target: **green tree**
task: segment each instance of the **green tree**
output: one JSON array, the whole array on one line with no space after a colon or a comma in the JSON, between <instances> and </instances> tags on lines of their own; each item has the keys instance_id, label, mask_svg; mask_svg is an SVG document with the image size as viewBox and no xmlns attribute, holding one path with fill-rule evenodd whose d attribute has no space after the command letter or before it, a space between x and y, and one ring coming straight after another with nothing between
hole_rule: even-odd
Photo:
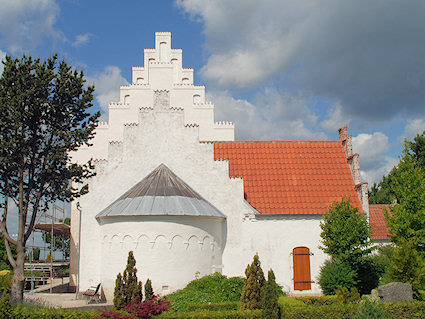
<instances>
[{"instance_id":1,"label":"green tree","mask_svg":"<svg viewBox=\"0 0 425 319\"><path fill-rule=\"evenodd\" d=\"M370 204L391 204L395 202L400 202L401 198L395 188L397 187L401 169L398 165L393 168L389 174L383 177L382 181L377 184L375 183L371 188L369 192L369 200ZM404 154L409 154L410 157L415 166L425 172L425 130L422 134L418 134L412 141L406 141L405 144Z\"/></svg>"},{"instance_id":2,"label":"green tree","mask_svg":"<svg viewBox=\"0 0 425 319\"><path fill-rule=\"evenodd\" d=\"M261 268L261 264L259 260L258 254L256 254L251 265L248 265L245 271L246 276L245 283L242 291L241 300L241 310L261 309L262 305L263 295L264 292L263 289L265 282L264 274Z\"/></svg>"},{"instance_id":3,"label":"green tree","mask_svg":"<svg viewBox=\"0 0 425 319\"><path fill-rule=\"evenodd\" d=\"M129 251L126 267L122 275L119 273L116 280L116 284L114 292L114 307L119 310L122 306L136 302L141 302L143 297L142 290L142 282L138 281L137 274L136 261L133 254L133 251Z\"/></svg>"},{"instance_id":4,"label":"green tree","mask_svg":"<svg viewBox=\"0 0 425 319\"><path fill-rule=\"evenodd\" d=\"M415 299L423 300L425 297L425 263L417 251L413 241L405 240L399 241L399 246L395 248L393 255L391 264L385 277L386 283L394 281L412 284Z\"/></svg>"},{"instance_id":5,"label":"green tree","mask_svg":"<svg viewBox=\"0 0 425 319\"><path fill-rule=\"evenodd\" d=\"M14 272L12 283L12 295L15 300L22 301L25 278L24 267L26 244L33 230L38 215L48 210L50 204L58 200L71 200L88 191L88 186L80 184L86 179L94 175L92 163L80 164L72 163L69 153L75 151L84 144L89 145L89 141L94 135L100 113L90 114L94 90L92 86L85 87L84 73L74 70L64 61L57 63L57 54L43 62L25 55L21 58L12 59L9 55L5 59L3 72L0 79L0 204L3 211L0 223L0 229L5 238L5 248ZM12 202L16 205L18 221L17 238L11 237L6 223ZM16 259L13 255L11 246L16 246ZM70 186L72 181L74 185L81 185L78 189Z\"/></svg>"},{"instance_id":6,"label":"green tree","mask_svg":"<svg viewBox=\"0 0 425 319\"><path fill-rule=\"evenodd\" d=\"M265 319L280 319L280 308L278 303L279 295L279 286L276 284L274 272L270 269L268 272L268 279L264 287L264 293L262 307L262 317Z\"/></svg>"},{"instance_id":7,"label":"green tree","mask_svg":"<svg viewBox=\"0 0 425 319\"><path fill-rule=\"evenodd\" d=\"M364 214L360 214L357 208L352 206L348 200L343 199L339 202L333 202L330 207L328 213L323 215L323 221L320 223L322 243L321 249L335 259L351 264L360 262L362 258L370 253L371 249L371 244L370 240L371 234L371 229L368 223L367 218Z\"/></svg>"},{"instance_id":8,"label":"green tree","mask_svg":"<svg viewBox=\"0 0 425 319\"><path fill-rule=\"evenodd\" d=\"M425 177L424 170L418 165L413 155L408 152L409 148L406 146L403 157L397 167L399 174L397 179L393 188L395 194L398 200L398 204L391 208L391 214L386 214L387 223L392 236L392 240L396 245L405 240L410 240L413 244L418 252L420 252L423 258L425 257Z\"/></svg>"},{"instance_id":9,"label":"green tree","mask_svg":"<svg viewBox=\"0 0 425 319\"><path fill-rule=\"evenodd\" d=\"M368 223L367 218L364 214L359 213L358 209L352 206L348 200L343 199L339 202L333 202L330 207L328 213L323 216L323 221L320 225L322 230L321 234L322 242L321 249L332 257L332 262L324 264L319 281L325 293L334 293L341 281L338 277L338 273L344 274L342 282L346 281L347 286L344 288L350 288L353 284L362 294L367 293L378 285L379 279L379 275L377 271L377 267L372 259L368 257L372 249L370 238L371 236L371 229Z\"/></svg>"},{"instance_id":10,"label":"green tree","mask_svg":"<svg viewBox=\"0 0 425 319\"><path fill-rule=\"evenodd\" d=\"M147 279L144 287L145 299L145 301L148 301L152 299L154 295L153 289L152 287L152 283L150 279Z\"/></svg>"}]
</instances>

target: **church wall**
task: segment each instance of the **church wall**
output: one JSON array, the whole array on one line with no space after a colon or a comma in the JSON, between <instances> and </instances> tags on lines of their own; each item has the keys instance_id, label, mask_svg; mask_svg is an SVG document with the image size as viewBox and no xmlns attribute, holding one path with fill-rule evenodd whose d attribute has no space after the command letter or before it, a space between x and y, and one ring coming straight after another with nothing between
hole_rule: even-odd
<instances>
[{"instance_id":1,"label":"church wall","mask_svg":"<svg viewBox=\"0 0 425 319\"><path fill-rule=\"evenodd\" d=\"M110 239L113 234L111 229L102 227L95 218L97 214L147 175L162 162L190 186L227 216L226 227L220 241L224 249L229 245L235 247L241 247L241 238L238 229L243 216L250 211L243 199L243 180L238 178L234 179L229 178L228 161L213 161L213 143L199 143L198 135L199 126L184 126L184 112L180 110L158 110L144 109L139 112L139 125L128 125L124 126L123 142L109 144L107 161L99 161L96 166L97 176L91 179L89 183L90 192L86 195L79 199L83 212L82 217L82 241L83 247L81 253L81 278L80 291L97 282L103 282L103 276L109 276L114 279L117 273L102 268L107 262L101 261L102 239L106 234ZM179 274L182 278L194 278L194 272L202 270L185 267L185 273ZM127 234L134 234L138 232L138 225L128 225ZM169 289L183 288L187 282L179 286L169 284ZM151 275L146 272L146 277L159 276L157 271ZM222 263L216 265L217 270L221 270ZM113 227L122 227L116 223Z\"/></svg>"},{"instance_id":2,"label":"church wall","mask_svg":"<svg viewBox=\"0 0 425 319\"><path fill-rule=\"evenodd\" d=\"M320 269L327 257L318 247L321 241L320 234L321 233L320 222L322 219L322 215L278 215L274 216L257 216L253 218L248 218L243 221L242 226L243 241L245 244L238 259L243 259L244 263L242 266L246 267L247 264L252 262L253 255L258 252L263 270L266 276L268 270L272 267L278 283L288 292L294 293L293 270L293 258L292 253L294 248L299 247L307 247L312 254L310 257L310 266L312 286L312 291L303 291L307 293L319 294L321 290L318 284L318 277ZM237 260L234 255L225 253L223 257L224 264L235 265Z\"/></svg>"},{"instance_id":3,"label":"church wall","mask_svg":"<svg viewBox=\"0 0 425 319\"><path fill-rule=\"evenodd\" d=\"M124 269L128 250L134 248L141 280L152 279L156 292L170 292L183 287L194 278L197 271L203 274L217 270L228 276L243 276L246 265L252 262L253 255L258 251L265 273L271 267L275 272L277 281L287 290L293 290L292 248L306 246L314 254L311 258L312 280L316 281L319 267L326 258L317 247L320 240L320 216L276 216L268 217L256 216L254 210L244 199L243 179L229 177L228 161L214 161L213 144L199 141L234 140L233 123L226 122L214 123L213 104L205 102L205 87L193 85L193 69L181 69L181 51L164 49L179 67L162 60L168 58L155 49L145 49L145 67L133 67L133 85L122 86L120 102L110 104L109 122L99 126L91 148L83 148L73 157L82 163L93 157L95 161L97 175L89 181L89 193L78 199L82 210L80 270L80 292L100 282L109 297L117 274ZM120 219L99 221L94 217L162 163L165 164L179 177L227 217L219 228L217 220L197 218L169 217L165 219L146 218L137 220ZM73 201L71 230L73 238L71 276L76 272L76 249L78 242L78 212ZM215 242L214 253L204 250L206 236ZM169 270L173 263L180 267L181 271ZM317 292L318 285L314 283L312 292ZM162 77L173 77L173 81L166 80ZM146 247L146 253L142 252L141 246ZM180 252L172 250L180 246ZM163 91L153 91L154 87ZM195 252L188 250L197 247ZM180 83L172 82L177 78ZM210 261L208 266L203 260Z\"/></svg>"},{"instance_id":4,"label":"church wall","mask_svg":"<svg viewBox=\"0 0 425 319\"><path fill-rule=\"evenodd\" d=\"M105 295L108 299L113 297L116 276L110 274L122 273L125 268L129 251L133 250L136 261L138 279L145 282L147 278L151 279L155 293L166 294L179 288L183 287L197 276L204 276L215 272L222 265L221 257L222 219L214 218L202 218L183 216L145 216L147 217L104 218L100 221L102 230L102 256L100 281L102 282Z\"/></svg>"}]
</instances>

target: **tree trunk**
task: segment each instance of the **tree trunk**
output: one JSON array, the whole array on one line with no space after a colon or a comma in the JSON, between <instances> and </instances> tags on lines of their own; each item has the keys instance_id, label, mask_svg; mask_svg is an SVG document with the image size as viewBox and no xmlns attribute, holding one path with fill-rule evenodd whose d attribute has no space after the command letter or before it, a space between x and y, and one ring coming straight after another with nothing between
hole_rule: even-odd
<instances>
[{"instance_id":1,"label":"tree trunk","mask_svg":"<svg viewBox=\"0 0 425 319\"><path fill-rule=\"evenodd\" d=\"M16 262L16 266L14 269L14 274L12 279L11 288L11 295L14 301L19 302L23 302L23 296L25 281L24 267L25 257L25 247L22 243L18 242Z\"/></svg>"}]
</instances>

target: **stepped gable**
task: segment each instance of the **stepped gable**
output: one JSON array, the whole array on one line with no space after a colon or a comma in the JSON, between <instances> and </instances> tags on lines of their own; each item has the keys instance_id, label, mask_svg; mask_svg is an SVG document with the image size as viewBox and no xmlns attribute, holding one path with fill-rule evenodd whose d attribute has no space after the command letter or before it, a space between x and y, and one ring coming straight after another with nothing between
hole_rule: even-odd
<instances>
[{"instance_id":1,"label":"stepped gable","mask_svg":"<svg viewBox=\"0 0 425 319\"><path fill-rule=\"evenodd\" d=\"M322 214L327 212L330 205L333 201L343 198L349 199L353 205L363 212L346 156L344 148L340 141L235 141L231 142L214 142L214 160L229 160L229 177L240 177L244 179L244 195L249 204L262 214Z\"/></svg>"},{"instance_id":2,"label":"stepped gable","mask_svg":"<svg viewBox=\"0 0 425 319\"><path fill-rule=\"evenodd\" d=\"M174 215L197 216L227 218L220 211L203 198L174 173L165 165L161 164L152 172L97 215L96 218L118 216L137 216L160 215Z\"/></svg>"},{"instance_id":3,"label":"stepped gable","mask_svg":"<svg viewBox=\"0 0 425 319\"><path fill-rule=\"evenodd\" d=\"M390 209L395 205L389 204L369 204L369 221L371 228L372 226L373 234L372 239L376 240L377 239L385 239L385 240L389 239L389 232L386 225L385 218L383 211L386 209L390 214Z\"/></svg>"}]
</instances>

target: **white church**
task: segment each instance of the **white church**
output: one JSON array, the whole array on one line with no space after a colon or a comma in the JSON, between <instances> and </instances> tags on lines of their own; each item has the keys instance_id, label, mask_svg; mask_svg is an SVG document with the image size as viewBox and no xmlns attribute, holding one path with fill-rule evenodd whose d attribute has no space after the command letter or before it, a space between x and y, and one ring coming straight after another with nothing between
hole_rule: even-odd
<instances>
[{"instance_id":1,"label":"white church","mask_svg":"<svg viewBox=\"0 0 425 319\"><path fill-rule=\"evenodd\" d=\"M89 180L89 193L71 204L71 280L80 292L100 282L104 294L108 300L112 299L116 276L124 270L129 250L133 251L137 262L138 278L144 282L150 277L155 293L166 294L185 287L195 277L219 272L227 276L244 276L244 270L255 254L259 255L263 270L273 269L278 283L289 293L317 294L321 292L317 282L320 268L327 257L319 248L322 216L334 200L349 199L362 212L369 215L367 184L360 181L359 155L352 152L351 138L345 126L339 130L339 141L235 141L233 122L214 122L214 104L205 100L205 86L193 84L194 70L182 67L182 49L172 49L170 32L156 32L154 49L144 49L144 65L132 67L132 83L120 87L120 101L109 103L109 122L99 123L92 147L80 149L72 158L81 163L93 158L97 175Z\"/></svg>"}]
</instances>

